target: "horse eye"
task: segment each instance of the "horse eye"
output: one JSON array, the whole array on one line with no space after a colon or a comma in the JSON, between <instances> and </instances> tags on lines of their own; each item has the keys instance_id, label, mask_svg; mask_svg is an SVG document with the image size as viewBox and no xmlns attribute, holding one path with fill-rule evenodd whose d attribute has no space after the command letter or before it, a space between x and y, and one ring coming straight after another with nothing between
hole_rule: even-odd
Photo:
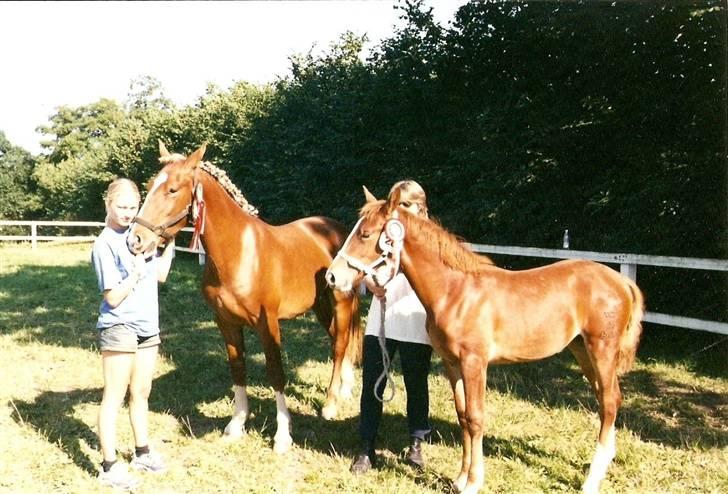
<instances>
[{"instance_id":1,"label":"horse eye","mask_svg":"<svg viewBox=\"0 0 728 494\"><path fill-rule=\"evenodd\" d=\"M169 188L168 193L171 194L175 194L178 190L179 189L173 188Z\"/></svg>"},{"instance_id":2,"label":"horse eye","mask_svg":"<svg viewBox=\"0 0 728 494\"><path fill-rule=\"evenodd\" d=\"M367 240L371 235L369 231L362 231L361 234L361 238Z\"/></svg>"},{"instance_id":3,"label":"horse eye","mask_svg":"<svg viewBox=\"0 0 728 494\"><path fill-rule=\"evenodd\" d=\"M412 203L407 201L402 201L404 202L400 202L400 205L406 208L408 208L410 207Z\"/></svg>"}]
</instances>

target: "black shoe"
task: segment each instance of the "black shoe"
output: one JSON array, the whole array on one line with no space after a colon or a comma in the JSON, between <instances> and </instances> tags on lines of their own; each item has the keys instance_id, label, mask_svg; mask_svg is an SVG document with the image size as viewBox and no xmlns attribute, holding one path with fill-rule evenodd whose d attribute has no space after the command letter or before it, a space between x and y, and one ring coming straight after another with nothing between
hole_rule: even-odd
<instances>
[{"instance_id":1,"label":"black shoe","mask_svg":"<svg viewBox=\"0 0 728 494\"><path fill-rule=\"evenodd\" d=\"M350 468L350 472L357 474L363 474L369 471L372 467L372 463L368 454L362 453L357 456L352 464Z\"/></svg>"},{"instance_id":2,"label":"black shoe","mask_svg":"<svg viewBox=\"0 0 728 494\"><path fill-rule=\"evenodd\" d=\"M350 471L355 474L363 474L367 472L375 466L376 458L375 449L368 444L365 444L360 453L356 457L350 468Z\"/></svg>"},{"instance_id":3,"label":"black shoe","mask_svg":"<svg viewBox=\"0 0 728 494\"><path fill-rule=\"evenodd\" d=\"M422 457L421 439L413 437L405 459L405 462L411 466L418 469L424 469L425 464L423 456Z\"/></svg>"}]
</instances>

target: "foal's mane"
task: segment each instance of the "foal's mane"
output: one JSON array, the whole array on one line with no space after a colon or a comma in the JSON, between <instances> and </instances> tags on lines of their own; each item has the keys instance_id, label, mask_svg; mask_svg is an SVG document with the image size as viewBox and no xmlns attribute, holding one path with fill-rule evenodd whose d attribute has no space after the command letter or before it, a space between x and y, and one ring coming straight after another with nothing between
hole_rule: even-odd
<instances>
[{"instance_id":1,"label":"foal's mane","mask_svg":"<svg viewBox=\"0 0 728 494\"><path fill-rule=\"evenodd\" d=\"M253 216L258 216L259 212L257 208L250 204L239 189L230 179L225 171L209 162L201 162L197 167L204 171L217 181L220 185L228 194L244 211ZM187 157L176 153L165 156L159 158L160 162L164 164L180 161L184 161Z\"/></svg>"},{"instance_id":2,"label":"foal's mane","mask_svg":"<svg viewBox=\"0 0 728 494\"><path fill-rule=\"evenodd\" d=\"M458 237L448 231L435 220L422 218L398 208L399 218L405 226L405 235L414 239L417 244L427 249L434 251L445 265L457 271L476 274L482 272L488 266L492 266L492 261L486 256L478 255L465 246ZM387 202L383 200L369 202L360 210L360 215L366 219L370 219L378 214L385 216L387 211Z\"/></svg>"}]
</instances>

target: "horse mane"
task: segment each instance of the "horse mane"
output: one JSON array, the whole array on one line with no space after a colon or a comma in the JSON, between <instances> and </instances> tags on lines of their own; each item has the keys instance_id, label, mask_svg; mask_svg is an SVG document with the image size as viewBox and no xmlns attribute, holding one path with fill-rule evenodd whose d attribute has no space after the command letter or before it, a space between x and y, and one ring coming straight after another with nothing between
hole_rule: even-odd
<instances>
[{"instance_id":1,"label":"horse mane","mask_svg":"<svg viewBox=\"0 0 728 494\"><path fill-rule=\"evenodd\" d=\"M494 265L489 257L477 254L464 245L461 239L441 226L438 221L432 218L427 219L419 217L405 210L398 209L399 217L405 226L405 235L413 237L418 244L435 251L443 263L452 269L466 273L477 274ZM383 200L366 203L360 211L361 216L368 219L377 214L386 214L387 201Z\"/></svg>"},{"instance_id":2,"label":"horse mane","mask_svg":"<svg viewBox=\"0 0 728 494\"><path fill-rule=\"evenodd\" d=\"M230 179L225 171L206 161L199 164L198 167L207 173L218 182L221 186L229 195L244 211L253 216L258 216L259 212L257 208L250 204L239 189ZM173 153L159 158L160 163L167 164L185 160L186 156L177 153Z\"/></svg>"},{"instance_id":3,"label":"horse mane","mask_svg":"<svg viewBox=\"0 0 728 494\"><path fill-rule=\"evenodd\" d=\"M231 181L226 172L209 162L206 161L199 164L199 168L207 173L218 182L221 186L240 207L247 213L253 216L258 216L259 212L257 208L250 204L236 185Z\"/></svg>"}]
</instances>

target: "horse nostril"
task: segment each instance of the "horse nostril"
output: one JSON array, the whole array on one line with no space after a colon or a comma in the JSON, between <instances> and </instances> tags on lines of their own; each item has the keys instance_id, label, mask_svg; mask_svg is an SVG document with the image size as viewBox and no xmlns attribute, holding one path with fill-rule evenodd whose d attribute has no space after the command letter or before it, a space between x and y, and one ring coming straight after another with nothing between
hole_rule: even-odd
<instances>
[{"instance_id":1,"label":"horse nostril","mask_svg":"<svg viewBox=\"0 0 728 494\"><path fill-rule=\"evenodd\" d=\"M335 283L335 277L333 273L329 271L327 271L325 277L326 280L329 285L333 287Z\"/></svg>"}]
</instances>

